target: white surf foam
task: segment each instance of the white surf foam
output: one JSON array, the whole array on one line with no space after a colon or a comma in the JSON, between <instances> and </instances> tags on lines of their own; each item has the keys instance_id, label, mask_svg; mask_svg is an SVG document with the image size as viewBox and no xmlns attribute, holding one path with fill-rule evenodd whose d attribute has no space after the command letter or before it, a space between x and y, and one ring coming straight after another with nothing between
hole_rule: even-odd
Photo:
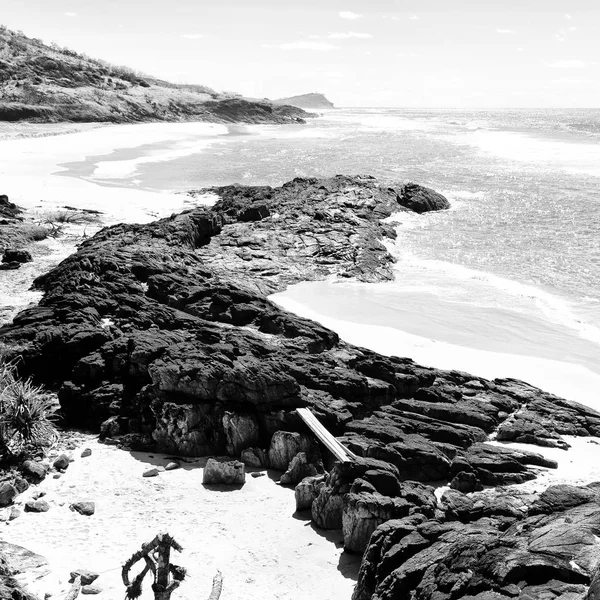
<instances>
[{"instance_id":1,"label":"white surf foam","mask_svg":"<svg viewBox=\"0 0 600 600\"><path fill-rule=\"evenodd\" d=\"M538 164L543 163L552 168L559 169L575 174L585 174L600 177L600 146L596 143L578 143L566 140L546 139L516 132L510 132L478 130L464 137L465 141L477 147L484 152L507 159Z\"/></svg>"},{"instance_id":2,"label":"white surf foam","mask_svg":"<svg viewBox=\"0 0 600 600\"><path fill-rule=\"evenodd\" d=\"M435 287L426 284L428 279L430 284L438 285L446 300L482 306L497 307L506 306L508 296L510 309L525 314L541 316L551 322L575 331L581 338L600 345L600 328L583 320L576 315L570 302L538 287L448 262L429 259L420 259L405 251L397 251L398 262L395 267L398 273L398 280L405 284L407 280L407 271L417 272L418 276L410 279L424 282L429 292L436 293ZM431 283L431 277L437 275L448 278L445 285L439 278ZM454 287L453 282L459 281L460 285ZM430 277L425 277L428 272ZM477 288L475 294L473 288Z\"/></svg>"}]
</instances>

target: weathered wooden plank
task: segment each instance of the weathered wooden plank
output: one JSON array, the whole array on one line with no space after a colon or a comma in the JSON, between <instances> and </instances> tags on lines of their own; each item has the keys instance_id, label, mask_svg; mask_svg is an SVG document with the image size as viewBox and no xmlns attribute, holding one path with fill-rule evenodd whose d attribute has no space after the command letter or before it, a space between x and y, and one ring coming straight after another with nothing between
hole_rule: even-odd
<instances>
[{"instance_id":1,"label":"weathered wooden plank","mask_svg":"<svg viewBox=\"0 0 600 600\"><path fill-rule=\"evenodd\" d=\"M347 462L355 459L356 455L343 446L318 420L308 408L298 408L297 412L303 420L316 436L340 462Z\"/></svg>"}]
</instances>

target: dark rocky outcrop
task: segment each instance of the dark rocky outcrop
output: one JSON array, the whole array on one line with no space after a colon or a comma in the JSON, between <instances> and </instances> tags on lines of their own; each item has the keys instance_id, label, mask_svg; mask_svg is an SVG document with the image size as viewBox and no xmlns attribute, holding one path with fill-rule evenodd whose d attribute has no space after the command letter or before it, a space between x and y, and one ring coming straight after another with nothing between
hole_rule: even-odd
<instances>
[{"instance_id":1,"label":"dark rocky outcrop","mask_svg":"<svg viewBox=\"0 0 600 600\"><path fill-rule=\"evenodd\" d=\"M2 261L4 263L24 263L33 261L31 254L27 250L17 249L8 249L3 252Z\"/></svg>"},{"instance_id":2,"label":"dark rocky outcrop","mask_svg":"<svg viewBox=\"0 0 600 600\"><path fill-rule=\"evenodd\" d=\"M446 495L445 505L453 504L458 521L428 520L422 515L387 521L376 529L365 552L353 600L451 600L469 598L516 598L530 600L545 598L580 599L591 597L586 595L600 556L600 504L596 492L573 486L553 486L540 495L511 492L495 493L491 491L465 496L456 491ZM542 504L548 508L548 502L558 502L560 510L542 515L539 511ZM455 509L468 504L469 510Z\"/></svg>"},{"instance_id":3,"label":"dark rocky outcrop","mask_svg":"<svg viewBox=\"0 0 600 600\"><path fill-rule=\"evenodd\" d=\"M446 208L446 201L430 190L415 185L383 184L369 176L339 176L327 179L296 179L278 188L231 186L211 189L221 198L212 208L200 208L146 225L120 225L105 229L83 243L77 252L34 283L45 293L39 305L26 309L0 331L0 340L19 361L20 372L57 390L64 415L69 425L102 429L105 439L120 435L123 445L189 455L236 455L251 467L287 469L295 460L291 481L305 475L304 466L318 463L318 452L295 409L306 407L359 458L330 466L328 474L301 480L297 492L298 510L309 508L316 527L344 530L347 549L366 553L356 598L406 598L405 590L417 590L417 598L463 598L491 591L499 597L553 580L578 586L589 583L593 560L581 566L581 550L595 530L596 502L587 492L555 491L537 499L487 490L466 495L457 490L524 482L535 477L537 469L557 466L538 453L511 449L502 440L567 448L563 435L598 435L600 414L519 381L507 379L490 381L464 373L420 366L409 358L387 357L342 342L333 331L280 309L266 297L292 283L336 276L376 282L393 278L393 258L383 243L397 234L384 220L395 212ZM546 525L545 518L571 538L548 553L528 546ZM438 507L432 484L455 482ZM569 544L578 549L576 560L570 557ZM568 530L566 518L578 524Z\"/></svg>"}]
</instances>

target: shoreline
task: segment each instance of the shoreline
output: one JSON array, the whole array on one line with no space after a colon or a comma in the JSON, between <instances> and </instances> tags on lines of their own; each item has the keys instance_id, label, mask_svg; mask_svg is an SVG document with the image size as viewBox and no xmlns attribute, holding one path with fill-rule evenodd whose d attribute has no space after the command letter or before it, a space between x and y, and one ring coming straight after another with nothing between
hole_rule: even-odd
<instances>
[{"instance_id":1,"label":"shoreline","mask_svg":"<svg viewBox=\"0 0 600 600\"><path fill-rule=\"evenodd\" d=\"M345 284L340 285L330 281L326 282L307 282L290 287L284 292L272 295L268 298L281 307L295 314L318 322L336 332L345 341L354 345L365 347L384 355L408 356L418 363L442 369L465 371L489 379L510 377L522 380L562 397L582 403L593 408L600 409L596 391L600 386L600 374L578 364L518 353L499 352L489 348L477 348L453 341L441 341L436 329L438 322L421 320L418 335L405 331L398 323L380 324L378 319L371 318L374 303L366 291L361 299L361 284L354 284L360 289L352 290ZM432 300L422 293L417 299L424 305ZM450 328L449 340L456 333ZM471 338L480 332L468 332ZM457 315L461 310L461 305L456 305Z\"/></svg>"}]
</instances>

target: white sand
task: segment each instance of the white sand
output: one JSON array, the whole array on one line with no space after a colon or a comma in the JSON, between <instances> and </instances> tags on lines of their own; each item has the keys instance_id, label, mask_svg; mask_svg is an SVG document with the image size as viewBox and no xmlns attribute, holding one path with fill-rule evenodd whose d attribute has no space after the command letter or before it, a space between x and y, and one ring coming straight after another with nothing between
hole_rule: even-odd
<instances>
[{"instance_id":1,"label":"white sand","mask_svg":"<svg viewBox=\"0 0 600 600\"><path fill-rule=\"evenodd\" d=\"M69 571L79 567L88 568L102 574L96 583L104 589L99 598L117 599L125 596L120 569L123 562L160 531L169 532L184 548L184 552L172 554L174 563L188 568L190 576L172 597L193 600L207 598L217 569L222 572L224 583L222 600L284 599L289 600L349 600L355 580L339 571L355 574L360 557L346 556L333 540L341 541L341 532L316 533L305 516L294 518L295 504L293 490L280 487L267 475L255 478L248 475L242 489L207 489L202 485L203 461L183 463L180 470L162 472L155 478L142 478L143 471L155 465L165 465L170 461L162 454L131 453L98 443L90 437L84 444L93 450L89 458L79 458L83 446L73 454L76 459L59 480L49 478L36 488L47 492L45 498L52 506L46 514L25 513L4 527L2 539L23 546L48 558L53 572L30 586L42 594L49 591L61 597L68 586ZM68 509L71 502L90 499L96 503L96 513L88 518ZM150 581L146 579L143 598L151 598ZM31 496L28 490L19 502L25 502ZM131 574L140 572L136 566Z\"/></svg>"},{"instance_id":2,"label":"white sand","mask_svg":"<svg viewBox=\"0 0 600 600\"><path fill-rule=\"evenodd\" d=\"M69 177L61 177L53 174L67 170L57 165L84 160L88 156L109 155L115 150L169 141L180 144L180 148L156 156L140 157L136 162L141 163L156 160L168 160L174 153L178 155L189 153L201 148L216 136L227 133L226 126L204 123L154 123L138 125L122 125L42 138L14 139L0 141L0 176L2 183L2 193L7 194L13 202L27 209L42 211L54 210L66 205L105 212L107 223L124 222L147 222L190 207L190 199L186 196L129 189L103 187L91 182ZM101 161L101 174L118 176L131 173L136 166L129 161ZM198 137L195 145L187 141L192 134Z\"/></svg>"}]
</instances>

